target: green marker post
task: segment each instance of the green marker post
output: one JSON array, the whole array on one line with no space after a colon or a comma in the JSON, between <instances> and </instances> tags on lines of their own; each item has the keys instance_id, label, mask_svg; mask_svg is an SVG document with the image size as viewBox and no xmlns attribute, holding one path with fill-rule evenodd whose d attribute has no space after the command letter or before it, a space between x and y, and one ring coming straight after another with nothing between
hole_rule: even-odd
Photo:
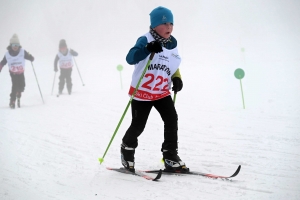
<instances>
[{"instance_id":1,"label":"green marker post","mask_svg":"<svg viewBox=\"0 0 300 200\"><path fill-rule=\"evenodd\" d=\"M123 89L122 84L122 80L121 71L123 70L123 66L119 64L118 66L117 64L117 69L120 73L120 79L121 85L121 89Z\"/></svg>"},{"instance_id":2,"label":"green marker post","mask_svg":"<svg viewBox=\"0 0 300 200\"><path fill-rule=\"evenodd\" d=\"M245 109L244 97L243 92L242 83L241 79L245 76L245 72L241 69L239 68L235 70L234 75L236 78L240 80L241 91L242 95L243 107Z\"/></svg>"}]
</instances>

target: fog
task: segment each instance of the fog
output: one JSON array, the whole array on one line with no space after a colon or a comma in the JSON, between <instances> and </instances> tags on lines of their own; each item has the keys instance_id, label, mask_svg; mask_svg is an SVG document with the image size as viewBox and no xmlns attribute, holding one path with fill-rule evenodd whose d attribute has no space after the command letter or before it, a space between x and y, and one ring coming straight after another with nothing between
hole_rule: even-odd
<instances>
[{"instance_id":1,"label":"fog","mask_svg":"<svg viewBox=\"0 0 300 200\"><path fill-rule=\"evenodd\" d=\"M9 40L14 33L18 34L22 46L36 57L43 56L53 56L57 53L59 39L66 39L68 46L77 50L81 55L88 59L93 55L98 59L112 56L125 64L125 57L127 52L139 36L147 32L150 24L149 14L153 8L161 5L170 8L174 15L174 28L173 35L177 38L179 47L182 57L199 64L205 64L217 61L226 64L241 65L245 63L267 60L299 61L300 43L300 2L296 0L289 0L285 1L279 0L234 0L224 1L218 0L206 1L202 0L176 1L167 0L163 1L154 0L150 1L143 1L131 0L123 1L119 0L103 1L54 0L50 1L30 0L25 1L19 0L2 0L0 4L0 14L1 26L0 37L1 55L5 53ZM241 54L241 48L245 49L244 55Z\"/></svg>"}]
</instances>

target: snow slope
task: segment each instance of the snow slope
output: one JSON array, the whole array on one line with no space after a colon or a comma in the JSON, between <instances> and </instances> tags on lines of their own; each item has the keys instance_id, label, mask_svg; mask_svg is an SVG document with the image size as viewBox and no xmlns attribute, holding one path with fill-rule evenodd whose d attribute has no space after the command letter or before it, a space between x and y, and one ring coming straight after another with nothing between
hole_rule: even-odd
<instances>
[{"instance_id":1,"label":"snow slope","mask_svg":"<svg viewBox=\"0 0 300 200\"><path fill-rule=\"evenodd\" d=\"M26 5L20 1L11 1L4 5L1 1L1 23L10 28L1 31L0 42L3 56L9 39L14 32L18 33L23 47L34 55L36 59L33 63L45 103L43 104L30 62L26 62L26 88L21 101L22 107L11 110L8 106L11 83L6 65L0 75L0 199L8 200L31 199L87 200L94 199L256 199L300 199L300 92L300 61L297 55L300 49L300 39L298 1L290 1L283 4L279 1L231 1L226 3L219 1L193 1L183 4L175 4L170 1L153 1L145 3L133 1L121 2L87 1L83 4L79 1L53 1L47 3L31 0ZM183 59L181 69L184 86L182 91L178 93L175 103L179 117L179 154L191 170L224 175L231 175L238 165L243 165L240 174L230 182L191 176L163 176L159 182L153 182L137 177L105 170L106 166L121 167L119 148L123 136L131 121L129 109L101 166L98 160L103 154L129 100L127 93L131 79L132 67L126 64L124 57L139 35L147 32L149 12L158 5L163 5L171 8L175 16L174 36L178 38L180 51ZM162 168L160 147L163 140L163 124L158 113L153 109L144 132L140 137L136 157L136 169L155 169ZM53 62L60 38L65 38L70 46L80 53L76 60L84 82L84 87L75 67L72 74L74 91L71 96L65 94L56 98L58 78L53 71ZM240 84L233 74L236 68L244 68L246 75L242 81L245 98L246 109L243 109ZM56 22L67 27L66 18L71 19L65 32L59 31ZM27 26L16 23L22 13L24 22L31 22ZM120 74L115 67L121 63L125 68ZM20 11L20 14L9 16L11 11ZM54 95L50 94L55 76Z\"/></svg>"}]
</instances>

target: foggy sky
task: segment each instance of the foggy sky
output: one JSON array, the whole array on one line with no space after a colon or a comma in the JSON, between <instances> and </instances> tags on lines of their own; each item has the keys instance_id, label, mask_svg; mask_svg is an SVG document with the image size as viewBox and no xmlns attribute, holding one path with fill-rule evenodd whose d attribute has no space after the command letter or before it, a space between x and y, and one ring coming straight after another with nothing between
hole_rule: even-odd
<instances>
[{"instance_id":1,"label":"foggy sky","mask_svg":"<svg viewBox=\"0 0 300 200\"><path fill-rule=\"evenodd\" d=\"M4 56L9 40L14 33L18 34L22 46L36 56L53 56L57 53L59 39L66 39L69 46L75 49L85 56L95 55L100 58L110 55L125 58L127 52L135 43L137 38L147 32L150 24L149 14L154 7L161 6L169 7L174 15L174 28L173 35L177 38L180 52L188 59L193 59L207 63L220 59L225 61L240 59L240 48L245 48L247 55L247 59L258 60L264 59L299 60L300 44L300 2L296 0L231 0L227 1L217 0L161 1L157 0L149 1L128 0L124 1L118 0L106 1L102 0L98 1L58 0L47 1L33 0L1 0L0 9L1 30L0 35L0 57Z\"/></svg>"}]
</instances>

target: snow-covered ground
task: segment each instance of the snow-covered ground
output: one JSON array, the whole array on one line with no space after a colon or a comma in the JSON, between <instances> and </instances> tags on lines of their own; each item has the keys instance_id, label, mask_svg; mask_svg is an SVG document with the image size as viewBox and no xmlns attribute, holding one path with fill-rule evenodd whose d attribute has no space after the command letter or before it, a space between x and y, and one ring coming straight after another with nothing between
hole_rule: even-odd
<instances>
[{"instance_id":1,"label":"snow-covered ground","mask_svg":"<svg viewBox=\"0 0 300 200\"><path fill-rule=\"evenodd\" d=\"M11 83L6 65L0 74L0 200L41 199L45 200L146 199L300 199L300 80L300 60L298 55L300 51L299 5L297 1L240 1L193 1L183 4L178 1L153 1L146 3L132 1L113 1L109 3L102 1L87 1L83 4L79 1L53 1L45 2L30 0L26 4L21 1L10 1L6 4L0 3L0 19L6 30L1 29L0 44L2 57L12 33L17 33L24 48L33 54L36 59L33 63L45 103L43 103L30 61L26 63L26 88L21 101L22 107L11 110L8 106ZM214 180L195 176L162 176L159 182L153 182L137 177L106 170L106 167L121 167L119 148L121 140L131 121L129 109L101 166L98 160L103 154L124 111L129 99L127 94L133 68L125 63L125 55L140 34L146 33L149 22L148 13L158 5L169 6L175 17L174 36L178 38L182 59L181 70L184 86L182 91L178 93L175 103L179 117L179 154L191 170L230 176L238 165L243 165L240 174L231 181ZM158 113L153 108L144 132L139 139L139 146L136 151L136 169L155 169L162 168L160 147L163 140L163 124ZM85 85L83 86L76 68L73 69L73 94L56 97L58 80L58 73L55 78L54 94L50 95L54 78L53 63L58 44L60 38L65 38L69 46L80 52L76 60ZM240 84L233 74L236 68L243 68L246 75L242 80L246 110L243 107ZM121 73L115 68L121 63L125 68ZM65 31L59 30L59 23L65 26L69 25Z\"/></svg>"}]
</instances>

